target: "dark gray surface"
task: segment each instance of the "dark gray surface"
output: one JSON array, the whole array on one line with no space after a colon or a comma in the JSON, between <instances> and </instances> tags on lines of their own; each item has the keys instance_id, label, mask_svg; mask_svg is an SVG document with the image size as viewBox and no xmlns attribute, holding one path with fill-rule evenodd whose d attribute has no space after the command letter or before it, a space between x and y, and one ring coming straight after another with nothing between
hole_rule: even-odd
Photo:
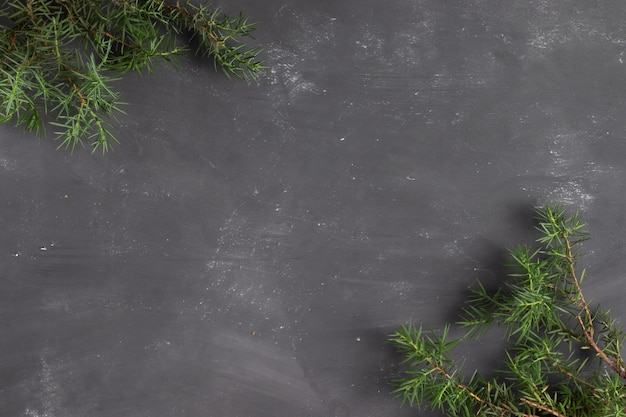
<instances>
[{"instance_id":1,"label":"dark gray surface","mask_svg":"<svg viewBox=\"0 0 626 417\"><path fill-rule=\"evenodd\" d=\"M120 129L121 146L106 156L56 151L52 140L38 140L8 126L0 127L0 224L0 407L2 415L31 417L114 416L255 416L404 416L420 414L389 397L389 379L398 375L397 358L385 341L388 334L410 318L436 328L454 319L468 287L479 277L495 282L504 247L531 240L529 207L551 201L580 210L594 238L586 246L587 294L624 318L622 278L625 216L622 180L626 166L626 15L623 2L555 1L239 1L227 3L229 12L241 10L262 24L257 34L269 70L258 87L230 81L189 56L181 73L164 66L151 77L130 77L118 84L130 106ZM464 353L488 368L499 353L487 342L474 344Z\"/></svg>"}]
</instances>

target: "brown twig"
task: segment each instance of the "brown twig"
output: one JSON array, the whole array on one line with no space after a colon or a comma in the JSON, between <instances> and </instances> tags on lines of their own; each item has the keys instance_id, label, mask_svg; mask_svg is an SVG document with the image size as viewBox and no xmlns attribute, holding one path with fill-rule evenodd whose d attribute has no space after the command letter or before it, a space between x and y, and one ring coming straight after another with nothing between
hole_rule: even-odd
<instances>
[{"instance_id":1,"label":"brown twig","mask_svg":"<svg viewBox=\"0 0 626 417\"><path fill-rule=\"evenodd\" d=\"M553 366L557 368L559 372L565 375L571 379L590 388L594 388L595 386L588 381L579 377L568 370L553 360L552 357L548 357L552 362Z\"/></svg>"},{"instance_id":2,"label":"brown twig","mask_svg":"<svg viewBox=\"0 0 626 417\"><path fill-rule=\"evenodd\" d=\"M562 237L564 238L566 251L565 255L567 259L569 272L579 297L580 297L580 304L582 308L586 322L580 314L576 316L588 344L596 353L600 359L613 369L621 378L626 378L626 370L620 364L618 360L613 360L600 348L595 340L595 333L593 323L593 317L590 309L582 291L574 266L574 257L571 244L567 234L563 233Z\"/></svg>"},{"instance_id":3,"label":"brown twig","mask_svg":"<svg viewBox=\"0 0 626 417\"><path fill-rule=\"evenodd\" d=\"M569 417L559 412L555 410L554 410L549 407L536 403L535 403L524 398L522 398L521 401L526 404L530 406L546 412L556 417Z\"/></svg>"},{"instance_id":4,"label":"brown twig","mask_svg":"<svg viewBox=\"0 0 626 417\"><path fill-rule=\"evenodd\" d=\"M32 4L33 3L29 0L27 0L26 3L29 16L33 22L35 21L35 17L34 10Z\"/></svg>"},{"instance_id":5,"label":"brown twig","mask_svg":"<svg viewBox=\"0 0 626 417\"><path fill-rule=\"evenodd\" d=\"M461 389L465 392L473 399L480 404L487 406L492 407L500 411L502 416L509 414L516 414L519 412L516 410L511 410L490 402L477 395L472 391L465 385L459 382L453 381L452 377L443 367L438 366L434 361L428 360L429 365L436 371L442 375L448 380L453 382L457 388ZM520 415L523 417L540 417L533 414L521 413ZM559 415L556 417L568 417L563 415ZM525 402L523 398L522 401Z\"/></svg>"}]
</instances>

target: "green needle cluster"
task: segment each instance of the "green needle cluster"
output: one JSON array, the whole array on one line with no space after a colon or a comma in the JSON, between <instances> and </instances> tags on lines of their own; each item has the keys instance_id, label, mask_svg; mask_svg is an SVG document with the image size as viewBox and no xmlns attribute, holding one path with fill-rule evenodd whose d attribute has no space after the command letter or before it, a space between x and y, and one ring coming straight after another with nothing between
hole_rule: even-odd
<instances>
[{"instance_id":1,"label":"green needle cluster","mask_svg":"<svg viewBox=\"0 0 626 417\"><path fill-rule=\"evenodd\" d=\"M395 381L395 394L410 404L438 409L449 416L589 417L626 416L626 369L621 353L625 335L609 312L589 305L581 288L584 272L576 269L576 246L587 239L583 224L576 215L568 216L562 206L547 206L537 210L538 229L541 234L536 248L520 246L510 251L512 273L497 291L489 292L480 283L468 302L459 325L467 330L461 338L449 338L449 325L439 334L428 332L411 323L401 327L389 340L402 353L407 370L404 375ZM503 329L508 339L504 362L493 379L485 379L477 371L467 375L452 353L453 348L467 338L481 336L492 324Z\"/></svg>"},{"instance_id":2,"label":"green needle cluster","mask_svg":"<svg viewBox=\"0 0 626 417\"><path fill-rule=\"evenodd\" d=\"M111 129L117 113L122 112L120 94L112 88L111 84L128 72L150 72L157 60L176 63L175 58L186 50L191 43L197 45L196 54L212 58L216 67L220 67L226 75L256 81L263 67L257 58L260 52L259 47L246 47L242 39L251 37L256 25L241 15L230 17L219 10L187 3L152 0L12 0L0 5L0 125L12 121L30 131L42 133L46 123L54 126L56 139L60 141L60 147L72 149L87 142L95 150L107 151L117 140Z\"/></svg>"}]
</instances>

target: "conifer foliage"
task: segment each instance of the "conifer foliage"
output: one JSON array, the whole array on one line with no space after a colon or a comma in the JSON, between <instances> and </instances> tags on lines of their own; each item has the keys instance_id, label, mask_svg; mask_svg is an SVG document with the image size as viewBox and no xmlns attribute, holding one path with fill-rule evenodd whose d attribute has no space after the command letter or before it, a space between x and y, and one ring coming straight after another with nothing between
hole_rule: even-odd
<instances>
[{"instance_id":1,"label":"conifer foliage","mask_svg":"<svg viewBox=\"0 0 626 417\"><path fill-rule=\"evenodd\" d=\"M202 5L154 0L11 0L0 4L0 125L12 121L28 130L42 133L47 122L53 126L61 147L72 149L87 142L95 150L107 151L117 140L111 129L116 113L122 112L119 92L112 88L112 83L130 71L142 73L151 71L156 61L162 60L176 63L175 58L193 44L197 54L208 57L228 75L255 81L263 67L257 58L261 50L257 47L247 47L243 42L243 38L250 38L256 26L241 14L232 18L219 10Z\"/></svg>"},{"instance_id":2,"label":"conifer foliage","mask_svg":"<svg viewBox=\"0 0 626 417\"><path fill-rule=\"evenodd\" d=\"M466 306L460 326L468 330L462 338L450 338L448 325L439 333L423 331L421 327L410 323L400 328L390 339L404 357L407 372L396 381L395 393L411 405L425 406L442 411L449 416L591 417L626 416L626 370L621 351L625 335L609 312L590 305L582 291L584 272L577 269L576 246L588 238L578 215L568 216L562 206L547 206L538 210L538 229L541 234L537 247L520 246L510 251L512 276L494 294L479 284ZM487 380L477 372L466 374L450 351L466 338L480 336L491 325L499 326L505 331L509 342L504 361L496 377Z\"/></svg>"}]
</instances>

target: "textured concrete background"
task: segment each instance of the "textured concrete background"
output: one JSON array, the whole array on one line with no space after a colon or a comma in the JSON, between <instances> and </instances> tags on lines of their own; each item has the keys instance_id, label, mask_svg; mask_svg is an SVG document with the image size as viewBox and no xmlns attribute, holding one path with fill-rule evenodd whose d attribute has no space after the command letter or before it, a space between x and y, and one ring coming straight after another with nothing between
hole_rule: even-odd
<instances>
[{"instance_id":1,"label":"textured concrete background","mask_svg":"<svg viewBox=\"0 0 626 417\"><path fill-rule=\"evenodd\" d=\"M437 329L454 320L469 287L479 278L493 283L500 278L504 249L518 242L532 242L531 206L555 201L581 212L593 237L586 245L587 296L625 318L622 278L626 197L623 191L626 149L626 11L622 1L524 1L358 0L240 1L223 2L230 13L241 11L261 23L257 35L268 70L257 87L228 80L200 59L185 56L181 72L162 65L153 76L128 77L117 85L130 105L121 121L118 149L108 155L56 151L53 140L37 139L9 126L0 127L0 407L2 415L32 417L186 417L399 416L422 415L389 396L389 380L399 375L398 358L385 342L388 334L410 318ZM489 370L500 356L497 339L474 343L462 354Z\"/></svg>"}]
</instances>

